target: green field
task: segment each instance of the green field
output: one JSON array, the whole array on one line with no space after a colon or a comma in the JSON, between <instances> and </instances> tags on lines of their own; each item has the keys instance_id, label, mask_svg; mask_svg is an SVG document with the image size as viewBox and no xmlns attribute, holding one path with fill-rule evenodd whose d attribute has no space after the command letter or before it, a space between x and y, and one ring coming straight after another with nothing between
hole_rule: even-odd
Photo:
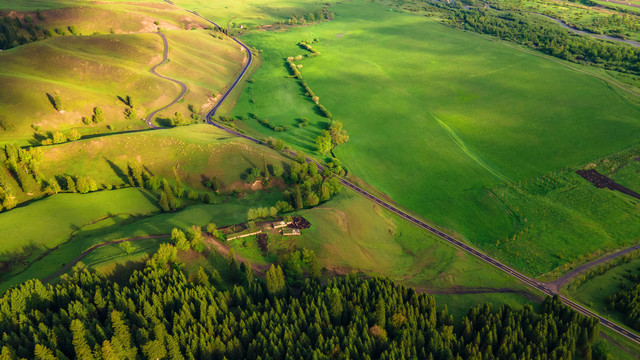
<instances>
[{"instance_id":1,"label":"green field","mask_svg":"<svg viewBox=\"0 0 640 360\"><path fill-rule=\"evenodd\" d=\"M24 248L51 249L63 242L77 230L96 221L121 214L146 215L159 210L155 198L151 193L134 188L111 191L106 191L87 194L58 194L22 207L0 214L0 226L3 230L3 239L2 250L5 256L10 256Z\"/></svg>"},{"instance_id":2,"label":"green field","mask_svg":"<svg viewBox=\"0 0 640 360\"><path fill-rule=\"evenodd\" d=\"M226 27L228 23L244 24L246 26L254 26L267 25L288 19L294 16L298 17L306 14L311 11L322 7L330 3L338 2L334 0L327 1L303 0L255 0L233 1L221 1L213 2L205 0L177 0L173 3L182 8L197 11L198 13L215 21L221 26Z\"/></svg>"},{"instance_id":3,"label":"green field","mask_svg":"<svg viewBox=\"0 0 640 360\"><path fill-rule=\"evenodd\" d=\"M93 223L85 219L89 213L86 209L77 206L77 199L61 199L67 201L63 204L58 204L57 211L70 224L66 229L62 221L57 222L58 229L47 230L47 224L43 223L33 227L39 237L50 239L45 245L50 247L60 245L40 259L30 262L27 268L4 276L0 285L0 293L9 287L32 278L44 278L52 274L86 250L95 245L113 240L160 234L170 234L172 229L176 227L185 229L193 225L205 226L208 222L214 222L221 227L246 221L248 209L258 206L272 206L283 197L279 191L255 193L217 205L194 204L174 213L163 213L145 217L134 217L125 215L134 214L132 210L119 212L124 216L115 216L117 208L112 209L111 218L102 217L104 220ZM105 266L125 263L133 259L115 245L103 248L82 260L85 264ZM116 191L94 193L87 195L77 195L89 197L93 195L118 199L121 194L127 196L128 201L143 202L126 192L141 191L137 189L125 189ZM140 252L145 252L155 249L150 243L159 243L167 239L143 240L146 244ZM35 216L40 202L23 209ZM78 207L78 213L61 212L65 205ZM6 215L11 215L15 209L8 213L0 215L0 225ZM47 235L57 230L58 238ZM47 221L54 221L58 218L48 216ZM101 219L94 215L93 221ZM66 241L72 233L74 237ZM26 239L26 234L19 238ZM155 202L151 206L155 209ZM52 242L57 239L57 244Z\"/></svg>"},{"instance_id":4,"label":"green field","mask_svg":"<svg viewBox=\"0 0 640 360\"><path fill-rule=\"evenodd\" d=\"M329 268L339 272L350 269L376 275L387 276L424 290L454 287L519 287L519 283L501 272L437 238L431 234L390 213L357 194L345 191L345 193L325 204L300 213L312 223L312 227L295 244L314 250L321 261Z\"/></svg>"},{"instance_id":5,"label":"green field","mask_svg":"<svg viewBox=\"0 0 640 360\"><path fill-rule=\"evenodd\" d=\"M302 96L300 86L288 74L283 58L307 53L295 45L300 41L320 40L313 46L323 55L299 61L304 78L337 120L341 120L352 138L334 151L353 176L357 176L402 205L436 223L455 230L479 245L512 235L517 228L517 220L499 200L489 194L485 189L510 181L532 178L624 148L636 142L634 134L640 127L640 109L619 95L602 81L572 70L560 64L508 47L473 34L451 29L429 19L395 12L382 5L355 1L331 7L337 15L334 21L295 29L284 33L260 32L247 35L243 40L262 51L264 65L258 70L232 114L239 115L254 113L276 125L291 125L289 132L276 133L251 120L244 121L244 126L264 135L279 137L298 148L313 152L315 138L328 124L327 120L315 114L312 101ZM311 119L311 126L299 129L294 126L303 116Z\"/></svg>"},{"instance_id":6,"label":"green field","mask_svg":"<svg viewBox=\"0 0 640 360\"><path fill-rule=\"evenodd\" d=\"M624 287L632 283L623 276L630 274L637 274L640 270L640 259L632 259L634 260L613 267L603 274L590 277L576 285L575 281L567 285L563 291L566 295L579 302L586 305L600 314L620 324L624 324L624 316L608 306L607 298L621 290Z\"/></svg>"},{"instance_id":7,"label":"green field","mask_svg":"<svg viewBox=\"0 0 640 360\"><path fill-rule=\"evenodd\" d=\"M120 134L79 141L55 146L45 147L41 170L48 177L60 173L60 169L75 176L91 176L99 183L117 185L127 184L127 164L132 161L140 163L152 173L171 180L175 178L174 167L187 187L204 191L206 182L216 175L224 192L234 189L241 191L250 191L252 187L243 180L243 176L253 167L263 168L263 162L285 166L288 161L277 152L242 139L231 137L226 133L210 125L199 124L184 127L129 134Z\"/></svg>"}]
</instances>

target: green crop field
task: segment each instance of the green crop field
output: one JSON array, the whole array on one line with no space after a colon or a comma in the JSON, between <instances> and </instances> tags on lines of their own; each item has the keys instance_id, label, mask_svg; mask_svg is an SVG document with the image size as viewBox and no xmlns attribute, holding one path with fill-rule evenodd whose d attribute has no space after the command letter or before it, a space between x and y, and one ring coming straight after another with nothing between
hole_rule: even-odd
<instances>
[{"instance_id":1,"label":"green crop field","mask_svg":"<svg viewBox=\"0 0 640 360\"><path fill-rule=\"evenodd\" d=\"M637 141L634 133L640 129L640 108L627 100L602 81L547 60L470 33L454 30L426 18L395 12L383 5L356 1L331 7L337 14L334 21L293 29L284 33L256 32L243 38L247 43L262 51L263 65L256 73L233 112L240 116L254 113L276 125L290 125L290 131L276 133L252 120L246 120L242 125L266 136L276 136L305 151L315 150L315 138L329 122L315 113L313 101L303 96L301 88L285 68L284 58L308 53L296 45L300 41L320 40L312 46L322 55L298 61L302 75L327 109L343 123L350 136L350 141L334 151L354 176L359 177L400 204L436 223L451 228L478 244L508 237L515 231L517 220L502 203L485 189L508 182L532 178L573 165L584 163L596 157L627 147ZM311 126L299 129L294 126L303 117L310 119Z\"/></svg>"}]
</instances>

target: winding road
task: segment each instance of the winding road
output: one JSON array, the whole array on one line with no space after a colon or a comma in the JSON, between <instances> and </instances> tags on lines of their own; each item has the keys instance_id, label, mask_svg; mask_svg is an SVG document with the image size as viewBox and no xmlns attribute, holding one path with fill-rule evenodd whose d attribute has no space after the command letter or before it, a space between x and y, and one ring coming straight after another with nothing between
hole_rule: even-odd
<instances>
[{"instance_id":1,"label":"winding road","mask_svg":"<svg viewBox=\"0 0 640 360\"><path fill-rule=\"evenodd\" d=\"M156 68L166 63L168 59L168 55L169 47L167 39L165 35L161 32L156 32L162 39L164 44L164 48L163 57L162 61L151 68L150 71L153 74L163 79L168 80L175 83L179 85L182 89L179 95L171 102L163 107L152 112L148 115L145 119L146 124L151 128L156 129L160 128L156 126L152 123L152 120L157 113L164 110L178 102L181 98L182 99L188 90L187 86L183 83L178 80L165 76L156 72Z\"/></svg>"},{"instance_id":2,"label":"winding road","mask_svg":"<svg viewBox=\"0 0 640 360\"><path fill-rule=\"evenodd\" d=\"M602 325L640 345L640 337L617 324L603 317L557 293L542 283L520 273L461 241L443 232L372 194L352 183L344 177L340 177L340 183L375 203L417 226L426 230L477 258L491 265L548 296L558 296L564 304L584 315L597 318ZM207 123L220 129L234 136L240 137L261 145L266 145L262 141L212 121L212 118L229 95L247 72L253 61L253 54L247 46L234 37L229 36L247 52L248 60L241 72L214 107L207 113L206 118ZM185 10L218 27L216 23L205 18L193 11ZM325 168L312 158L307 157L305 161L315 163L321 171ZM172 5L172 1L164 0Z\"/></svg>"}]
</instances>

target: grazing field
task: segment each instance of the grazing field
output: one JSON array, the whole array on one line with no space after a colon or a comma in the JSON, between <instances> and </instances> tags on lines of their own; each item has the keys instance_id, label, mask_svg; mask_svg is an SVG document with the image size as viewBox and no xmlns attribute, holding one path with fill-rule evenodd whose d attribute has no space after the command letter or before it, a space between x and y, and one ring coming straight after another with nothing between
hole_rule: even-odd
<instances>
[{"instance_id":1,"label":"grazing field","mask_svg":"<svg viewBox=\"0 0 640 360\"><path fill-rule=\"evenodd\" d=\"M170 103L180 92L178 85L155 76L149 72L149 68L161 61L164 48L161 37L155 34L130 34L126 35L105 35L56 37L1 52L0 57L3 66L0 70L0 102L7 106L0 107L0 142L37 143L50 132L61 131L65 134L74 128L82 134L91 134L147 127L142 120L146 113ZM220 92L235 76L245 55L227 38L219 39L212 36L209 30L191 31L168 31L169 47L169 64L159 67L157 72L170 76L179 75L179 79L187 84L190 90L184 102L166 110L165 117L172 117L175 111L180 111L186 118L192 114L187 109L187 104L193 104L197 113L203 104L211 106L214 95ZM126 105L122 99L130 95L136 110L132 120L125 117ZM104 121L97 123L91 120L96 106L104 110ZM61 104L60 112L55 110L47 94L59 97Z\"/></svg>"},{"instance_id":2,"label":"grazing field","mask_svg":"<svg viewBox=\"0 0 640 360\"><path fill-rule=\"evenodd\" d=\"M253 26L268 25L279 21L283 21L289 19L294 16L299 17L305 15L311 11L318 9L330 3L335 3L338 1L330 0L321 2L313 0L256 0L234 1L219 1L213 2L205 0L178 0L173 1L176 5L185 9L196 11L200 14L218 23L221 27L226 27L229 23L243 24L246 26Z\"/></svg>"},{"instance_id":3,"label":"grazing field","mask_svg":"<svg viewBox=\"0 0 640 360\"><path fill-rule=\"evenodd\" d=\"M442 242L436 237L379 207L361 196L345 190L345 193L327 203L300 213L312 223L310 230L304 230L300 240L295 240L296 244L314 250L320 261L330 269L340 272L349 269L375 275L387 276L424 290L457 287L519 287L518 282L499 271L450 245Z\"/></svg>"},{"instance_id":4,"label":"grazing field","mask_svg":"<svg viewBox=\"0 0 640 360\"><path fill-rule=\"evenodd\" d=\"M602 274L598 274L593 277L588 277L586 280L578 282L577 286L575 281L567 285L563 292L575 300L588 306L600 314L609 318L621 324L625 324L623 315L614 309L609 308L607 298L621 290L623 286L627 286L633 284L623 276L628 275L640 273L640 259L635 259L626 263L613 267Z\"/></svg>"},{"instance_id":5,"label":"grazing field","mask_svg":"<svg viewBox=\"0 0 640 360\"><path fill-rule=\"evenodd\" d=\"M636 244L640 236L640 201L616 191L598 188L571 171L523 182L494 188L492 192L518 220L517 232L510 236L490 242L483 243L483 247L490 253L536 276L542 276L546 280L550 280L587 261L589 257L619 248Z\"/></svg>"},{"instance_id":6,"label":"grazing field","mask_svg":"<svg viewBox=\"0 0 640 360\"><path fill-rule=\"evenodd\" d=\"M281 138L295 147L311 152L315 150L315 138L328 124L328 120L316 114L313 102L303 96L300 85L289 76L284 58L308 53L296 45L300 41L320 40L312 46L322 54L299 61L303 77L335 119L343 122L351 140L333 151L352 173L402 205L436 223L453 229L477 244L491 243L520 231L519 219L486 189L508 182L532 178L573 165L577 165L636 143L635 133L640 129L640 108L621 96L604 82L551 61L518 50L470 33L454 30L429 19L391 11L383 5L355 1L331 7L337 16L333 21L291 30L285 33L263 32L249 34L243 40L261 50L264 64L256 73L233 112L238 117L252 112L278 126L290 125L290 131L276 133L250 119L240 124L264 135ZM298 118L310 119L310 127L296 128Z\"/></svg>"},{"instance_id":7,"label":"grazing field","mask_svg":"<svg viewBox=\"0 0 640 360\"><path fill-rule=\"evenodd\" d=\"M41 250L45 248L51 249L67 239L74 231L93 222L121 214L146 215L159 210L156 204L155 198L151 193L135 188L110 191L106 191L87 194L57 194L24 207L14 209L8 212L0 214L0 226L3 230L2 252L6 260L23 249L32 247Z\"/></svg>"},{"instance_id":8,"label":"grazing field","mask_svg":"<svg viewBox=\"0 0 640 360\"><path fill-rule=\"evenodd\" d=\"M111 216L91 225L90 220L98 220L97 216L87 220L91 214L84 207L78 207L77 213L60 212L67 222L67 228L61 220L56 238L47 235L47 226L43 221L31 221L34 232L39 230L39 236L50 239L46 246L60 245L40 259L28 262L27 267L16 272L3 274L0 284L0 292L4 292L9 287L32 278L42 279L52 274L74 259L84 251L97 244L127 238L161 234L170 234L174 227L186 229L193 225L204 226L211 221L223 226L246 221L248 209L258 206L271 206L283 197L280 192L258 192L239 199L231 199L223 204L194 204L174 213L162 213L144 217L114 216L118 214L133 214L133 210L122 210L118 213L115 207L111 210ZM104 248L82 260L85 264L105 266L125 263L133 259L120 250L120 256L117 256L118 245ZM141 191L136 189L124 189L119 191L104 192L81 195L91 199L91 195L98 194L103 197L126 195L129 201L136 201L140 207L143 202L125 192ZM146 242L141 251L147 248L153 249L149 242L160 243L168 239L153 239ZM34 211L39 209L37 202L23 209L37 215ZM5 219L10 213L0 214L0 226ZM27 239L25 235L17 234L17 241ZM154 201L150 206L152 210L156 210ZM103 254L109 254L109 258L102 258ZM51 221L57 220L50 216ZM57 244L51 242L57 239ZM77 225L73 228L70 224Z\"/></svg>"},{"instance_id":9,"label":"grazing field","mask_svg":"<svg viewBox=\"0 0 640 360\"><path fill-rule=\"evenodd\" d=\"M49 177L60 173L60 169L75 176L91 176L100 184L108 184L119 186L130 183L127 177L127 166L129 162L138 162L153 174L171 180L175 178L174 167L185 185L196 190L204 190L206 182L211 180L214 176L218 178L221 192L234 190L249 191L253 189L244 180L244 176L253 167L263 168L264 162L271 165L276 164L286 167L289 161L277 152L242 139L231 137L227 133L209 125L200 124L182 127L128 134L120 134L84 140L43 148L43 158L41 171Z\"/></svg>"}]
</instances>

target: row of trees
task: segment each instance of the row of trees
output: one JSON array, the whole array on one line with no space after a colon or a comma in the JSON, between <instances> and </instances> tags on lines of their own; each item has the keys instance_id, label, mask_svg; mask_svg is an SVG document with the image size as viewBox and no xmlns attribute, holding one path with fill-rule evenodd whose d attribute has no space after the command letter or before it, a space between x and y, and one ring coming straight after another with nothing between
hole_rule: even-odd
<instances>
[{"instance_id":1,"label":"row of trees","mask_svg":"<svg viewBox=\"0 0 640 360\"><path fill-rule=\"evenodd\" d=\"M289 286L288 271L272 264L264 280L255 277L250 266L239 264L231 253L228 262L231 285L222 284L219 272L208 273L201 268L188 276L171 264L177 260L178 248L164 243L142 271L136 271L121 285L85 269L77 271L57 285L44 285L35 279L10 290L0 300L0 356L5 359L154 359L402 359L570 359L578 357L600 360L606 358L605 347L598 341L599 327L597 319L587 318L564 306L558 298L547 298L537 312L528 304L518 311L505 305L496 310L487 305L473 308L457 322L444 307L439 310L433 297L381 278L363 279L351 276L329 280L326 285L307 280L294 293ZM306 267L309 274L319 270L310 264ZM301 263L300 254L289 261Z\"/></svg>"},{"instance_id":2,"label":"row of trees","mask_svg":"<svg viewBox=\"0 0 640 360\"><path fill-rule=\"evenodd\" d=\"M45 138L41 140L41 145L45 145L60 144L70 141L76 141L81 139L82 135L76 129L72 129L67 135L59 131L54 132L49 134Z\"/></svg>"}]
</instances>

